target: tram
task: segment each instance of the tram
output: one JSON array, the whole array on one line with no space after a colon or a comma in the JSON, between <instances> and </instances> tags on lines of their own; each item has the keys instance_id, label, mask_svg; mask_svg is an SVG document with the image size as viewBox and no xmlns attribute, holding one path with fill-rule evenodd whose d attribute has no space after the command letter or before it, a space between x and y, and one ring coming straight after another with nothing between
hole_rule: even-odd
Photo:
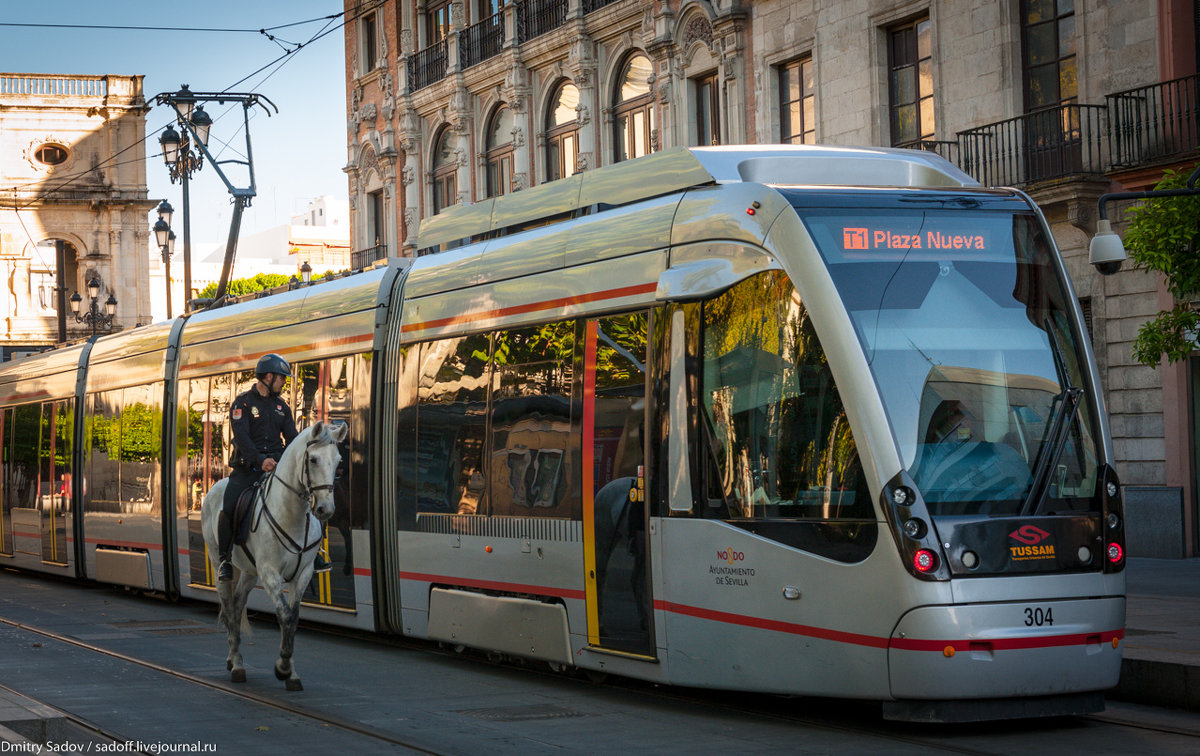
<instances>
[{"instance_id":1,"label":"tram","mask_svg":"<svg viewBox=\"0 0 1200 756\"><path fill-rule=\"evenodd\" d=\"M0 366L0 564L215 602L212 567L199 531L201 496L227 469L230 401L249 386L259 356L276 351L293 363L294 377L284 391L300 426L319 420L349 424L336 514L325 536L334 571L315 578L304 599L307 619L676 685L881 701L889 719L953 721L1094 711L1118 679L1125 619L1124 512L1095 364L1074 292L1044 218L1029 197L1012 189L987 189L931 153L887 149L765 146L673 149L441 213L421 225L418 257L104 337Z\"/></svg>"}]
</instances>

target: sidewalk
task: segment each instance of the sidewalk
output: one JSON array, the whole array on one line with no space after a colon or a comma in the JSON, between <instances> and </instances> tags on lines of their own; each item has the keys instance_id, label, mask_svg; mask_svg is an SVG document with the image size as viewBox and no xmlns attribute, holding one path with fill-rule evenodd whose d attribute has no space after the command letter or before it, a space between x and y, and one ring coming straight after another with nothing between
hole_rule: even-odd
<instances>
[{"instance_id":1,"label":"sidewalk","mask_svg":"<svg viewBox=\"0 0 1200 756\"><path fill-rule=\"evenodd\" d=\"M1127 562L1127 615L1121 681L1111 697L1145 704L1160 705L1200 711L1200 559L1170 559L1130 558Z\"/></svg>"}]
</instances>

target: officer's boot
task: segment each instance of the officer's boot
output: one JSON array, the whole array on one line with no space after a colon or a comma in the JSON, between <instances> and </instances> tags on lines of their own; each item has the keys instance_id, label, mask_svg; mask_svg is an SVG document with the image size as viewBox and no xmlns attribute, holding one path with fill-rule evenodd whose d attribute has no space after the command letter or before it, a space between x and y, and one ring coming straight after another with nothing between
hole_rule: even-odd
<instances>
[{"instance_id":1,"label":"officer's boot","mask_svg":"<svg viewBox=\"0 0 1200 756\"><path fill-rule=\"evenodd\" d=\"M332 564L326 559L323 549L319 549L316 554L314 561L313 572L316 574L323 573L331 571Z\"/></svg>"},{"instance_id":2,"label":"officer's boot","mask_svg":"<svg viewBox=\"0 0 1200 756\"><path fill-rule=\"evenodd\" d=\"M223 582L233 581L233 569L231 561L231 553L233 534L231 519L225 512L221 510L218 521L218 545L219 549L218 568L218 581Z\"/></svg>"}]
</instances>

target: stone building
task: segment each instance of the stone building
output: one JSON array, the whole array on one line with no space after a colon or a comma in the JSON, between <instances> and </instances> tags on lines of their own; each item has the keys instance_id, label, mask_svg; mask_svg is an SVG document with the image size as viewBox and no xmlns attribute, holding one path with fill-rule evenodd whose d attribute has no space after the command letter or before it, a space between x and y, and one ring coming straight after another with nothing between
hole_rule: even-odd
<instances>
[{"instance_id":1,"label":"stone building","mask_svg":"<svg viewBox=\"0 0 1200 756\"><path fill-rule=\"evenodd\" d=\"M1119 472L1127 486L1131 554L1173 556L1200 554L1197 506L1200 411L1200 361L1152 370L1133 363L1129 345L1139 326L1170 301L1159 280L1129 267L1117 275L1103 278L1088 264L1087 249L1097 221L1097 199L1107 191L1151 187L1167 167L1192 166L1200 157L1197 5L1189 0L427 0L347 0L346 49L349 183L355 265L390 256L416 254L418 221L452 204L468 203L675 145L791 142L912 147L937 151L985 184L1021 187L1041 206L1064 254L1089 324L1106 391Z\"/></svg>"},{"instance_id":2,"label":"stone building","mask_svg":"<svg viewBox=\"0 0 1200 756\"><path fill-rule=\"evenodd\" d=\"M77 291L83 298L82 311L89 309L88 282L96 277L101 283L100 302L112 295L119 301L112 327L119 329L151 322L146 251L149 232L147 213L156 204L147 200L144 139L146 106L140 76L97 76L0 73L0 276L1 343L5 356L51 345L59 341L59 263L61 251L63 303ZM69 309L64 310L68 340L90 334L90 325L77 323Z\"/></svg>"}]
</instances>

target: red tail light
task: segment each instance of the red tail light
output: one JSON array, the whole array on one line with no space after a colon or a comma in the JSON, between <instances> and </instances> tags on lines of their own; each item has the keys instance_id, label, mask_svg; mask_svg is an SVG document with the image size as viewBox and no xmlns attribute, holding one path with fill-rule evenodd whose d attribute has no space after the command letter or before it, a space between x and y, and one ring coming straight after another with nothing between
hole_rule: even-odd
<instances>
[{"instance_id":1,"label":"red tail light","mask_svg":"<svg viewBox=\"0 0 1200 756\"><path fill-rule=\"evenodd\" d=\"M1115 564L1120 562L1123 557L1123 551L1121 545L1115 542L1109 544L1107 547L1107 555L1110 562Z\"/></svg>"},{"instance_id":2,"label":"red tail light","mask_svg":"<svg viewBox=\"0 0 1200 756\"><path fill-rule=\"evenodd\" d=\"M927 573L936 569L938 565L938 560L937 556L933 551L926 549L919 549L914 556L913 563L917 571L921 573Z\"/></svg>"}]
</instances>

